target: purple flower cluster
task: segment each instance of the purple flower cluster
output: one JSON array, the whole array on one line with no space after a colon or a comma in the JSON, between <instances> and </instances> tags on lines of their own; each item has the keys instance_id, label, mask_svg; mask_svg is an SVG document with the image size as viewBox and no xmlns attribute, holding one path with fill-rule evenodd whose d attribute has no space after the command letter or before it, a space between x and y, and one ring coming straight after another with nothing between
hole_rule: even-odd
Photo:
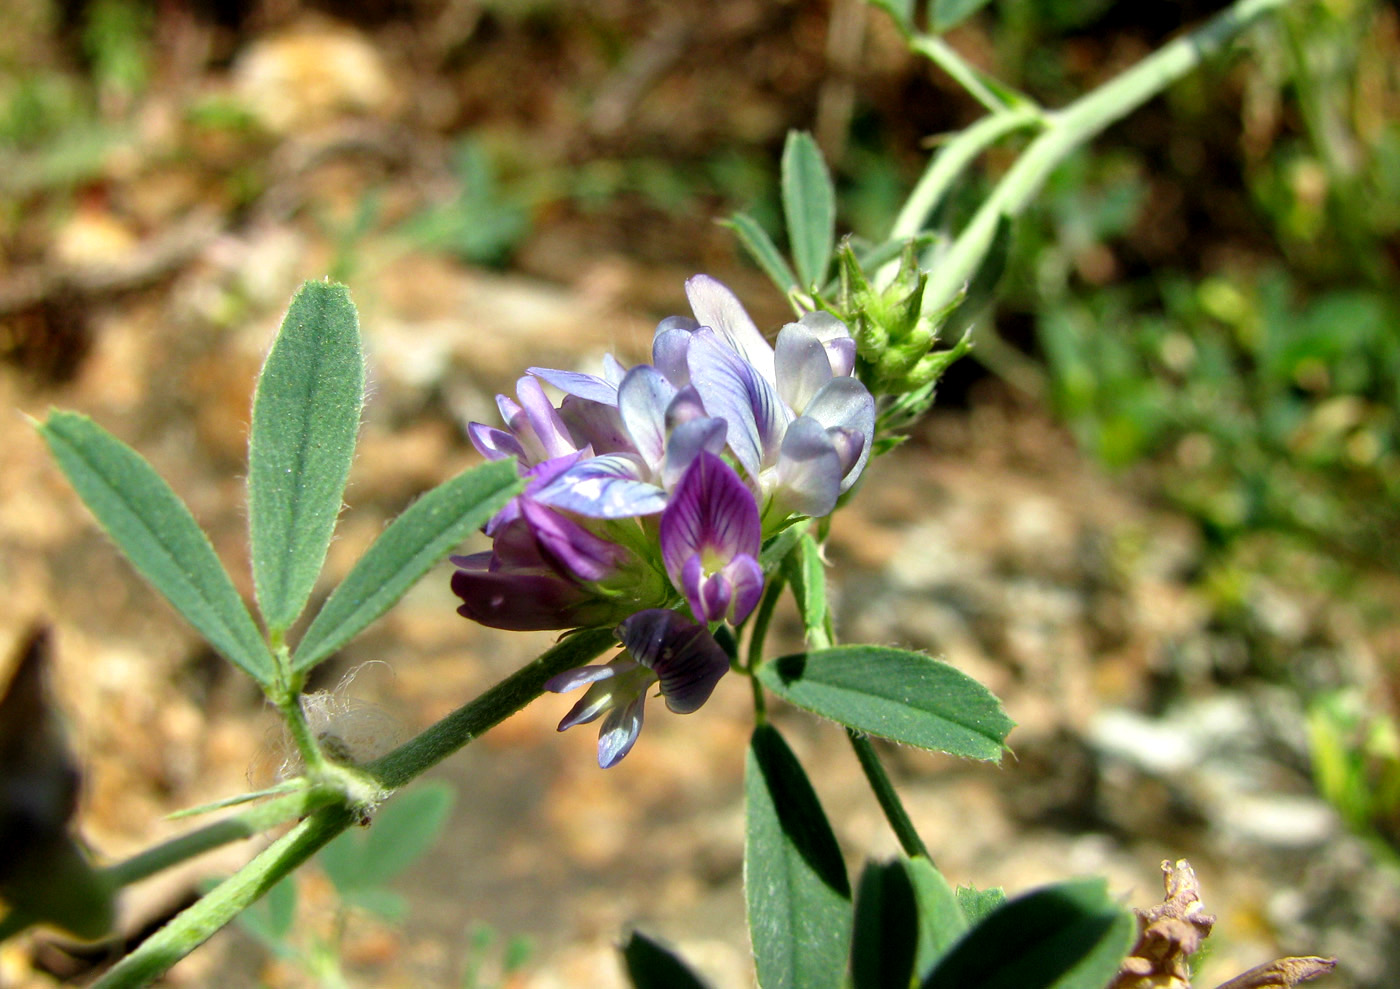
<instances>
[{"instance_id":1,"label":"purple flower cluster","mask_svg":"<svg viewBox=\"0 0 1400 989\"><path fill-rule=\"evenodd\" d=\"M608 665L571 671L549 682L555 692L590 684L589 692L561 724L561 730L610 712L600 732L599 763L611 766L627 752L640 730L645 691L657 681L670 709L684 713L701 706L729 663L706 627L714 622L744 622L760 599L765 578L757 557L763 540L799 516L823 516L856 481L870 455L875 421L875 401L853 373L856 347L843 322L825 313L810 313L781 329L775 347L768 344L732 292L703 274L685 285L694 316L663 319L653 339L652 362L627 369L608 356L601 376L533 367L517 384L517 400L497 396L505 430L473 422L469 436L485 457L517 460L528 486L485 527L493 549L453 559L460 614L489 626L511 629L547 629L620 624L617 631L627 653ZM549 401L541 381L565 394L557 408ZM683 600L697 624L669 610Z\"/></svg>"}]
</instances>

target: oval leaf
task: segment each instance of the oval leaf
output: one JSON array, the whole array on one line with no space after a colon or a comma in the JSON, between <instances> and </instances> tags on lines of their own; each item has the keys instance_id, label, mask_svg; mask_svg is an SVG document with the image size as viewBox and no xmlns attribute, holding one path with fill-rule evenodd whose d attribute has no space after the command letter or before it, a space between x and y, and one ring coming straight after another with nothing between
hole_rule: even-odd
<instances>
[{"instance_id":1,"label":"oval leaf","mask_svg":"<svg viewBox=\"0 0 1400 989\"><path fill-rule=\"evenodd\" d=\"M1109 899L1103 880L1080 880L1047 887L1007 902L961 940L922 983L921 989L966 989L969 985L985 989L1100 989L1112 979L1135 938L1137 925L1132 915Z\"/></svg>"},{"instance_id":2,"label":"oval leaf","mask_svg":"<svg viewBox=\"0 0 1400 989\"><path fill-rule=\"evenodd\" d=\"M784 657L761 664L757 675L766 686L792 704L864 732L923 748L981 760L997 760L1004 750L1004 740L1014 723L1005 715L997 698L981 684L949 665L921 653L885 647L864 645L837 647Z\"/></svg>"},{"instance_id":3,"label":"oval leaf","mask_svg":"<svg viewBox=\"0 0 1400 989\"><path fill-rule=\"evenodd\" d=\"M809 133L792 131L788 134L781 165L782 198L792 254L803 288L816 288L824 281L835 240L835 196L833 184L819 148Z\"/></svg>"},{"instance_id":4,"label":"oval leaf","mask_svg":"<svg viewBox=\"0 0 1400 989\"><path fill-rule=\"evenodd\" d=\"M206 537L183 502L140 455L86 417L54 410L39 429L61 469L91 512L131 563L217 651L266 686L273 678L274 662L248 611Z\"/></svg>"},{"instance_id":5,"label":"oval leaf","mask_svg":"<svg viewBox=\"0 0 1400 989\"><path fill-rule=\"evenodd\" d=\"M926 977L936 964L965 933L970 925L959 903L957 896L944 877L927 858L917 857L905 862L918 904L919 929L916 971L920 979Z\"/></svg>"},{"instance_id":6,"label":"oval leaf","mask_svg":"<svg viewBox=\"0 0 1400 989\"><path fill-rule=\"evenodd\" d=\"M454 800L454 792L451 786L442 782L431 782L416 787L388 802L376 815L364 841L362 874L368 885L383 885L427 852L439 836L446 822Z\"/></svg>"},{"instance_id":7,"label":"oval leaf","mask_svg":"<svg viewBox=\"0 0 1400 989\"><path fill-rule=\"evenodd\" d=\"M307 282L294 298L260 375L254 401L249 443L249 524L255 592L268 630L284 632L301 612L319 575L341 506L360 421L365 373L356 312L345 286L329 283Z\"/></svg>"},{"instance_id":8,"label":"oval leaf","mask_svg":"<svg viewBox=\"0 0 1400 989\"><path fill-rule=\"evenodd\" d=\"M293 654L293 669L303 672L324 660L395 603L424 573L524 488L513 459L484 464L464 472L421 496L382 532L318 612Z\"/></svg>"},{"instance_id":9,"label":"oval leaf","mask_svg":"<svg viewBox=\"0 0 1400 989\"><path fill-rule=\"evenodd\" d=\"M754 730L746 766L747 830L745 854L745 884L748 918L760 985L767 989L818 989L836 986L841 979L850 940L850 887L839 847L810 783L791 750L772 726L763 723Z\"/></svg>"},{"instance_id":10,"label":"oval leaf","mask_svg":"<svg viewBox=\"0 0 1400 989\"><path fill-rule=\"evenodd\" d=\"M919 941L919 918L913 885L903 862L897 860L885 864L869 863L862 873L855 908L851 963L851 989L879 989L908 986L913 972L916 949Z\"/></svg>"},{"instance_id":11,"label":"oval leaf","mask_svg":"<svg viewBox=\"0 0 1400 989\"><path fill-rule=\"evenodd\" d=\"M705 984L675 953L639 932L633 931L621 949L628 977L635 989L705 989Z\"/></svg>"}]
</instances>

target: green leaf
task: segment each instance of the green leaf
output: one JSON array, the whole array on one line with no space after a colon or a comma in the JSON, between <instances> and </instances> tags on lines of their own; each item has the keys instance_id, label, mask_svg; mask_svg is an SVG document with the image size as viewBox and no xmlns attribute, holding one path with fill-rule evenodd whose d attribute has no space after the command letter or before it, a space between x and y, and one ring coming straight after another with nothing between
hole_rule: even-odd
<instances>
[{"instance_id":1,"label":"green leaf","mask_svg":"<svg viewBox=\"0 0 1400 989\"><path fill-rule=\"evenodd\" d=\"M980 890L970 886L959 886L955 893L958 905L968 926L976 926L1007 901L1004 891L1000 886Z\"/></svg>"},{"instance_id":2,"label":"green leaf","mask_svg":"<svg viewBox=\"0 0 1400 989\"><path fill-rule=\"evenodd\" d=\"M917 856L905 863L914 888L918 906L919 932L915 969L919 979L925 978L935 965L964 934L971 925L960 906L958 898L943 876L929 860Z\"/></svg>"},{"instance_id":3,"label":"green leaf","mask_svg":"<svg viewBox=\"0 0 1400 989\"><path fill-rule=\"evenodd\" d=\"M325 845L316 856L316 862L331 881L338 894L343 898L366 885L363 876L364 860L361 847L361 836L352 830L347 830Z\"/></svg>"},{"instance_id":4,"label":"green leaf","mask_svg":"<svg viewBox=\"0 0 1400 989\"><path fill-rule=\"evenodd\" d=\"M784 559L783 571L792 589L801 615L808 640L815 638L825 638L828 622L825 572L818 545L810 533L804 533L794 551Z\"/></svg>"},{"instance_id":5,"label":"green leaf","mask_svg":"<svg viewBox=\"0 0 1400 989\"><path fill-rule=\"evenodd\" d=\"M1004 739L1014 723L1005 715L997 698L981 684L949 665L921 653L880 646L860 645L836 647L783 657L761 664L756 674L766 686L788 702L858 730L914 746L982 760L997 760L1004 752Z\"/></svg>"},{"instance_id":6,"label":"green leaf","mask_svg":"<svg viewBox=\"0 0 1400 989\"><path fill-rule=\"evenodd\" d=\"M363 894L377 891L425 853L441 833L453 801L452 788L444 783L428 783L397 796L378 811L368 830L346 831L327 844L316 859L343 899L355 901L367 909L379 911Z\"/></svg>"},{"instance_id":7,"label":"green leaf","mask_svg":"<svg viewBox=\"0 0 1400 989\"><path fill-rule=\"evenodd\" d=\"M447 820L454 798L452 787L446 783L434 782L421 785L396 797L379 810L364 840L364 863L362 874L367 885L381 885L389 881L426 853L439 836Z\"/></svg>"},{"instance_id":8,"label":"green leaf","mask_svg":"<svg viewBox=\"0 0 1400 989\"><path fill-rule=\"evenodd\" d=\"M400 598L433 565L486 521L524 487L513 461L497 461L465 471L419 498L383 531L321 608L295 650L292 665L297 672L309 669L335 652Z\"/></svg>"},{"instance_id":9,"label":"green leaf","mask_svg":"<svg viewBox=\"0 0 1400 989\"><path fill-rule=\"evenodd\" d=\"M836 986L842 976L850 938L850 887L840 850L811 784L789 748L772 725L760 724L753 733L746 766L747 827L745 855L745 885L748 917L759 982L766 989L817 989Z\"/></svg>"},{"instance_id":10,"label":"green leaf","mask_svg":"<svg viewBox=\"0 0 1400 989\"><path fill-rule=\"evenodd\" d=\"M354 889L343 897L345 905L363 910L391 923L400 922L408 913L408 903L404 896L388 889L376 887Z\"/></svg>"},{"instance_id":11,"label":"green leaf","mask_svg":"<svg viewBox=\"0 0 1400 989\"><path fill-rule=\"evenodd\" d=\"M919 927L914 888L903 862L896 860L885 864L869 863L863 871L856 900L851 958L851 989L883 989L908 986L913 972L916 948L919 941Z\"/></svg>"},{"instance_id":12,"label":"green leaf","mask_svg":"<svg viewBox=\"0 0 1400 989\"><path fill-rule=\"evenodd\" d=\"M635 989L704 989L705 984L675 953L639 932L633 931L621 949L628 977Z\"/></svg>"},{"instance_id":13,"label":"green leaf","mask_svg":"<svg viewBox=\"0 0 1400 989\"><path fill-rule=\"evenodd\" d=\"M914 0L868 0L872 5L884 10L891 16L902 31L909 32L913 27Z\"/></svg>"},{"instance_id":14,"label":"green leaf","mask_svg":"<svg viewBox=\"0 0 1400 989\"><path fill-rule=\"evenodd\" d=\"M1047 887L1008 902L966 935L923 982L920 989L964 989L970 985L985 989L1102 989L1113 977L1135 938L1137 925L1131 914L1110 900L1103 880L1078 880Z\"/></svg>"},{"instance_id":15,"label":"green leaf","mask_svg":"<svg viewBox=\"0 0 1400 989\"><path fill-rule=\"evenodd\" d=\"M987 3L989 0L933 0L931 8L931 26L934 33L939 34L949 30L970 16Z\"/></svg>"},{"instance_id":16,"label":"green leaf","mask_svg":"<svg viewBox=\"0 0 1400 989\"><path fill-rule=\"evenodd\" d=\"M428 783L397 796L378 811L368 830L346 831L327 844L319 853L317 861L342 897L347 898L381 888L425 853L439 835L445 823L453 801L452 788L444 783Z\"/></svg>"},{"instance_id":17,"label":"green leaf","mask_svg":"<svg viewBox=\"0 0 1400 989\"><path fill-rule=\"evenodd\" d=\"M304 608L323 563L340 509L360 421L365 373L356 312L344 285L308 281L293 299L261 373L254 400L249 443L249 523L255 592L267 627L273 634L287 630Z\"/></svg>"},{"instance_id":18,"label":"green leaf","mask_svg":"<svg viewBox=\"0 0 1400 989\"><path fill-rule=\"evenodd\" d=\"M59 465L80 497L129 561L214 648L265 686L273 679L274 662L247 609L208 540L182 501L140 455L84 416L53 410L39 429Z\"/></svg>"},{"instance_id":19,"label":"green leaf","mask_svg":"<svg viewBox=\"0 0 1400 989\"><path fill-rule=\"evenodd\" d=\"M782 197L790 245L798 274L805 289L817 288L824 280L834 246L835 232L835 196L833 184L819 148L810 134L793 131L788 134L781 165Z\"/></svg>"},{"instance_id":20,"label":"green leaf","mask_svg":"<svg viewBox=\"0 0 1400 989\"><path fill-rule=\"evenodd\" d=\"M767 233L759 223L747 214L739 213L719 223L734 232L744 247L766 274L782 292L786 293L798 286L797 278Z\"/></svg>"}]
</instances>

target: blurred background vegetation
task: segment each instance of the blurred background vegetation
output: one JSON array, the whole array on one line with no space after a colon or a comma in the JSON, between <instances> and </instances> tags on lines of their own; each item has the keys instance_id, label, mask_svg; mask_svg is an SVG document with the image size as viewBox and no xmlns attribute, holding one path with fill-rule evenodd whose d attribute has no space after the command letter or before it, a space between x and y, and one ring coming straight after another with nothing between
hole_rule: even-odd
<instances>
[{"instance_id":1,"label":"blurred background vegetation","mask_svg":"<svg viewBox=\"0 0 1400 989\"><path fill-rule=\"evenodd\" d=\"M282 221L317 231L331 246L324 268L355 286L370 282L386 255L360 249L369 238L586 289L604 282L644 314L677 312L681 278L702 269L731 281L769 326L783 307L716 220L743 209L778 232L777 161L789 128L812 129L836 172L843 227L872 238L883 234L940 137L977 119L977 104L929 64L909 56L881 14L855 0L736 0L718 5L542 0L32 0L0 6L0 357L40 387L70 379L91 342L90 302L155 291L219 231ZM1308 701L1315 781L1348 822L1389 857L1400 844L1400 744L1392 717L1400 698L1396 560L1400 546L1400 22L1395 5L1374 0L1303 0L1245 34L1236 57L1206 65L1060 167L1017 234L1000 299L973 353L945 378L940 405L1048 409L1089 457L1145 498L1186 515L1208 547L1191 575L1227 648L1165 672L1155 690L1158 705L1202 679L1223 686L1256 679L1291 687ZM1193 0L1158 5L1086 0L995 0L948 39L967 59L1053 108L1087 91L1224 4ZM1350 605L1382 667L1374 690L1314 642L1284 634L1261 598L1271 586ZM1012 160L1007 148L992 150L936 219L956 229ZM209 304L227 325L246 318L258 290L245 280Z\"/></svg>"}]
</instances>

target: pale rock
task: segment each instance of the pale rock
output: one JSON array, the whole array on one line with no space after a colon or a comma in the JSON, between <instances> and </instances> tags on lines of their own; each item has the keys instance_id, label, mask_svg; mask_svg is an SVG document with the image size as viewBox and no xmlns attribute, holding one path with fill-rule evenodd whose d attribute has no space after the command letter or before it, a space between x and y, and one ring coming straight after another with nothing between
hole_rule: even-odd
<instances>
[{"instance_id":1,"label":"pale rock","mask_svg":"<svg viewBox=\"0 0 1400 989\"><path fill-rule=\"evenodd\" d=\"M55 232L50 250L50 258L62 266L78 269L87 269L115 266L126 261L139 242L139 238L129 225L103 207L81 207Z\"/></svg>"},{"instance_id":2,"label":"pale rock","mask_svg":"<svg viewBox=\"0 0 1400 989\"><path fill-rule=\"evenodd\" d=\"M238 59L233 68L233 89L248 111L269 131L286 135L328 122L341 114L383 116L391 112L396 100L395 87L385 62L369 39L347 27L317 22L256 40Z\"/></svg>"}]
</instances>

